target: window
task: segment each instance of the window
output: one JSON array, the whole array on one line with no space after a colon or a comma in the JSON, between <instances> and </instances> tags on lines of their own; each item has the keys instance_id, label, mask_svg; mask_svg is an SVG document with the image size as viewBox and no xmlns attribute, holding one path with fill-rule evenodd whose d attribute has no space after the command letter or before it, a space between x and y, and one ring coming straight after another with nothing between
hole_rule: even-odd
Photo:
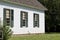
<instances>
[{"instance_id":1,"label":"window","mask_svg":"<svg viewBox=\"0 0 60 40\"><path fill-rule=\"evenodd\" d=\"M3 14L4 18L4 26L9 26L13 27L13 10L9 9L5 9L4 7L4 16Z\"/></svg>"},{"instance_id":2,"label":"window","mask_svg":"<svg viewBox=\"0 0 60 40\"><path fill-rule=\"evenodd\" d=\"M28 27L28 13L23 11L21 11L21 27Z\"/></svg>"},{"instance_id":3,"label":"window","mask_svg":"<svg viewBox=\"0 0 60 40\"><path fill-rule=\"evenodd\" d=\"M39 27L39 14L34 14L34 21L33 19L34 23L34 27Z\"/></svg>"}]
</instances>

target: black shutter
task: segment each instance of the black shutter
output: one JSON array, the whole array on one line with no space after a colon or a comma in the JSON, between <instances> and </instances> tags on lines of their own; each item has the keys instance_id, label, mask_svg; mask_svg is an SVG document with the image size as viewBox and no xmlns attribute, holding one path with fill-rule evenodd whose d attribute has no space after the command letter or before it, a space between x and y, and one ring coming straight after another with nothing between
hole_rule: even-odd
<instances>
[{"instance_id":1,"label":"black shutter","mask_svg":"<svg viewBox=\"0 0 60 40\"><path fill-rule=\"evenodd\" d=\"M33 24L35 28L35 13L33 16Z\"/></svg>"},{"instance_id":2,"label":"black shutter","mask_svg":"<svg viewBox=\"0 0 60 40\"><path fill-rule=\"evenodd\" d=\"M21 19L20 24L22 28L22 12L21 10L20 21Z\"/></svg>"},{"instance_id":3,"label":"black shutter","mask_svg":"<svg viewBox=\"0 0 60 40\"><path fill-rule=\"evenodd\" d=\"M39 26L39 13L38 15L38 28Z\"/></svg>"},{"instance_id":4,"label":"black shutter","mask_svg":"<svg viewBox=\"0 0 60 40\"><path fill-rule=\"evenodd\" d=\"M26 13L26 27L28 27L28 13Z\"/></svg>"},{"instance_id":5,"label":"black shutter","mask_svg":"<svg viewBox=\"0 0 60 40\"><path fill-rule=\"evenodd\" d=\"M3 26L4 26L8 25L6 23L6 9L4 7L3 12L4 12L3 15Z\"/></svg>"},{"instance_id":6,"label":"black shutter","mask_svg":"<svg viewBox=\"0 0 60 40\"><path fill-rule=\"evenodd\" d=\"M13 27L14 22L14 18L13 20L14 16L14 11L12 10L10 10L10 26Z\"/></svg>"}]
</instances>

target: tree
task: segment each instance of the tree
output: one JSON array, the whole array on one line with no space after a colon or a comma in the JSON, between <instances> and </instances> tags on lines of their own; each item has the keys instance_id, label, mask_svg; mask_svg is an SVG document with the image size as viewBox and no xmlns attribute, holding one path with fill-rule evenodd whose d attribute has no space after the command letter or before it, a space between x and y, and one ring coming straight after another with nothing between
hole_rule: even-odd
<instances>
[{"instance_id":1,"label":"tree","mask_svg":"<svg viewBox=\"0 0 60 40\"><path fill-rule=\"evenodd\" d=\"M45 7L49 10L45 12L46 16L45 14L46 21L45 19L46 23L45 22L46 25L46 30L49 31L55 31L56 32L57 31L59 27L57 26L60 26L60 0L37 0L40 2L44 5L45 5Z\"/></svg>"}]
</instances>

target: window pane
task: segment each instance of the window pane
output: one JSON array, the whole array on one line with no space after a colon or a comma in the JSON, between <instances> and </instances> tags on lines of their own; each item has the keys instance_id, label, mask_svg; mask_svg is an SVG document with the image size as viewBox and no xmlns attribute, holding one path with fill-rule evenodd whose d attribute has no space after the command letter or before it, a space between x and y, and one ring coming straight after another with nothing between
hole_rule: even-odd
<instances>
[{"instance_id":1,"label":"window pane","mask_svg":"<svg viewBox=\"0 0 60 40\"><path fill-rule=\"evenodd\" d=\"M9 10L6 10L6 18L9 18L10 12L9 14Z\"/></svg>"},{"instance_id":2,"label":"window pane","mask_svg":"<svg viewBox=\"0 0 60 40\"><path fill-rule=\"evenodd\" d=\"M38 21L38 18L37 20L38 16L39 15L35 15L35 21Z\"/></svg>"},{"instance_id":3,"label":"window pane","mask_svg":"<svg viewBox=\"0 0 60 40\"><path fill-rule=\"evenodd\" d=\"M10 20L8 17L6 20Z\"/></svg>"},{"instance_id":4,"label":"window pane","mask_svg":"<svg viewBox=\"0 0 60 40\"><path fill-rule=\"evenodd\" d=\"M6 14L6 23L7 25L5 26L9 26L10 24L10 10L7 9L5 10L6 12L5 16Z\"/></svg>"},{"instance_id":5,"label":"window pane","mask_svg":"<svg viewBox=\"0 0 60 40\"><path fill-rule=\"evenodd\" d=\"M26 22L25 24L25 20L23 20L23 26L25 26Z\"/></svg>"},{"instance_id":6,"label":"window pane","mask_svg":"<svg viewBox=\"0 0 60 40\"><path fill-rule=\"evenodd\" d=\"M37 25L38 23L36 20L35 22L35 26L39 26Z\"/></svg>"},{"instance_id":7,"label":"window pane","mask_svg":"<svg viewBox=\"0 0 60 40\"><path fill-rule=\"evenodd\" d=\"M24 13L22 13L23 19L24 21L26 18L26 14Z\"/></svg>"}]
</instances>

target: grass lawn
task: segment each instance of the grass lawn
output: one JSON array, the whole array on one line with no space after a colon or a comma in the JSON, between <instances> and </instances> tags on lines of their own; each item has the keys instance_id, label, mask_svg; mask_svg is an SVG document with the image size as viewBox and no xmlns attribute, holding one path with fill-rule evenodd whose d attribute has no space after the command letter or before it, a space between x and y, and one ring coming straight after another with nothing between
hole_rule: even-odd
<instances>
[{"instance_id":1,"label":"grass lawn","mask_svg":"<svg viewBox=\"0 0 60 40\"><path fill-rule=\"evenodd\" d=\"M60 34L36 34L34 35L24 35L14 36L8 40L60 40Z\"/></svg>"}]
</instances>

